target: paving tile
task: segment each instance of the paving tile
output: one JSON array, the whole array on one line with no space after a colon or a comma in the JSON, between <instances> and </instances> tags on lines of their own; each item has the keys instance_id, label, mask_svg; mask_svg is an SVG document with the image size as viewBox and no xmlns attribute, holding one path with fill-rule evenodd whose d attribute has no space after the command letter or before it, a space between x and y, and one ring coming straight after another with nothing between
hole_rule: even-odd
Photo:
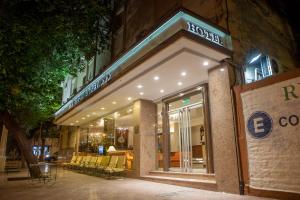
<instances>
[{"instance_id":1,"label":"paving tile","mask_svg":"<svg viewBox=\"0 0 300 200\"><path fill-rule=\"evenodd\" d=\"M6 175L4 174L0 175L0 200L12 200L16 199L29 200L35 199L52 200L58 200L62 199L67 200L115 200L119 199L124 200L201 200L262 200L267 198L262 198L229 194L222 193L184 187L165 184L135 179L126 178L111 180L104 179L99 177L95 177L70 171L59 169L57 180L55 182L43 183L34 182L26 180L18 181L6 181Z\"/></svg>"}]
</instances>

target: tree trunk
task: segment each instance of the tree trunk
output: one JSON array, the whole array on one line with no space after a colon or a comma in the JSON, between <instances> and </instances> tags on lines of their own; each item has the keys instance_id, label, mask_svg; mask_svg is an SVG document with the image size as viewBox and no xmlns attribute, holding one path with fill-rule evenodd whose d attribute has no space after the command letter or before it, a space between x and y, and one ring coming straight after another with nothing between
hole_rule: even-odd
<instances>
[{"instance_id":1,"label":"tree trunk","mask_svg":"<svg viewBox=\"0 0 300 200\"><path fill-rule=\"evenodd\" d=\"M41 147L41 151L40 160L41 162L44 161L45 146L45 138L42 138L41 140L42 142Z\"/></svg>"},{"instance_id":2,"label":"tree trunk","mask_svg":"<svg viewBox=\"0 0 300 200\"><path fill-rule=\"evenodd\" d=\"M31 177L36 178L40 176L41 174L39 167L30 168L30 164L35 164L38 162L37 161L33 155L32 152L31 145L26 137L26 135L25 133L19 125L9 113L9 112L5 111L7 112L2 113L2 118L3 122L10 133L14 135L13 136L17 142L17 144L25 159L28 167L30 169L30 173Z\"/></svg>"}]
</instances>

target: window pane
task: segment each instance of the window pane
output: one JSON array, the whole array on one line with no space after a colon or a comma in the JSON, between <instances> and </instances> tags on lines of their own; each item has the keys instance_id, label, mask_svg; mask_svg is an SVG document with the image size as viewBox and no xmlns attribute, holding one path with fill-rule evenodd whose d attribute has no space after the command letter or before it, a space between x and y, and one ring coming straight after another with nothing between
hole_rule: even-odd
<instances>
[{"instance_id":1,"label":"window pane","mask_svg":"<svg viewBox=\"0 0 300 200\"><path fill-rule=\"evenodd\" d=\"M273 74L271 65L270 60L268 56L261 54L259 54L250 59L245 68L245 82L248 83L254 82L256 81L261 80L272 75Z\"/></svg>"}]
</instances>

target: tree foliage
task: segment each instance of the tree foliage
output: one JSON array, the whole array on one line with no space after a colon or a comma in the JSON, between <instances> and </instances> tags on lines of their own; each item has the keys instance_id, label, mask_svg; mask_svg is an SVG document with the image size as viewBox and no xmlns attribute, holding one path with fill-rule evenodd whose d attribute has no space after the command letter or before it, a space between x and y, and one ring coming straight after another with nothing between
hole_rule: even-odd
<instances>
[{"instance_id":1,"label":"tree foliage","mask_svg":"<svg viewBox=\"0 0 300 200\"><path fill-rule=\"evenodd\" d=\"M48 119L59 108L61 100L61 89L60 84L64 79L67 74L76 74L77 71L82 69L82 64L85 59L88 59L98 51L100 51L107 47L109 35L109 27L110 5L109 1L97 0L5 0L0 3L0 101L0 111L7 111L27 130L37 125L38 122Z\"/></svg>"}]
</instances>

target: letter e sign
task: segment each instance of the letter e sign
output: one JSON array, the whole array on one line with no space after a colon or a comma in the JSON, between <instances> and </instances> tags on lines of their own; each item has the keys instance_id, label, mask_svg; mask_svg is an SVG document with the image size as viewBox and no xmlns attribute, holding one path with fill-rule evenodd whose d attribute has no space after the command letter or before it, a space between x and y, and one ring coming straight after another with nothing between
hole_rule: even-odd
<instances>
[{"instance_id":1,"label":"letter e sign","mask_svg":"<svg viewBox=\"0 0 300 200\"><path fill-rule=\"evenodd\" d=\"M256 111L258 112L254 112L249 118L247 122L247 126L248 130L252 137L256 138L257 139L261 139L266 137L271 133L273 125L272 118L266 112L260 111Z\"/></svg>"}]
</instances>

